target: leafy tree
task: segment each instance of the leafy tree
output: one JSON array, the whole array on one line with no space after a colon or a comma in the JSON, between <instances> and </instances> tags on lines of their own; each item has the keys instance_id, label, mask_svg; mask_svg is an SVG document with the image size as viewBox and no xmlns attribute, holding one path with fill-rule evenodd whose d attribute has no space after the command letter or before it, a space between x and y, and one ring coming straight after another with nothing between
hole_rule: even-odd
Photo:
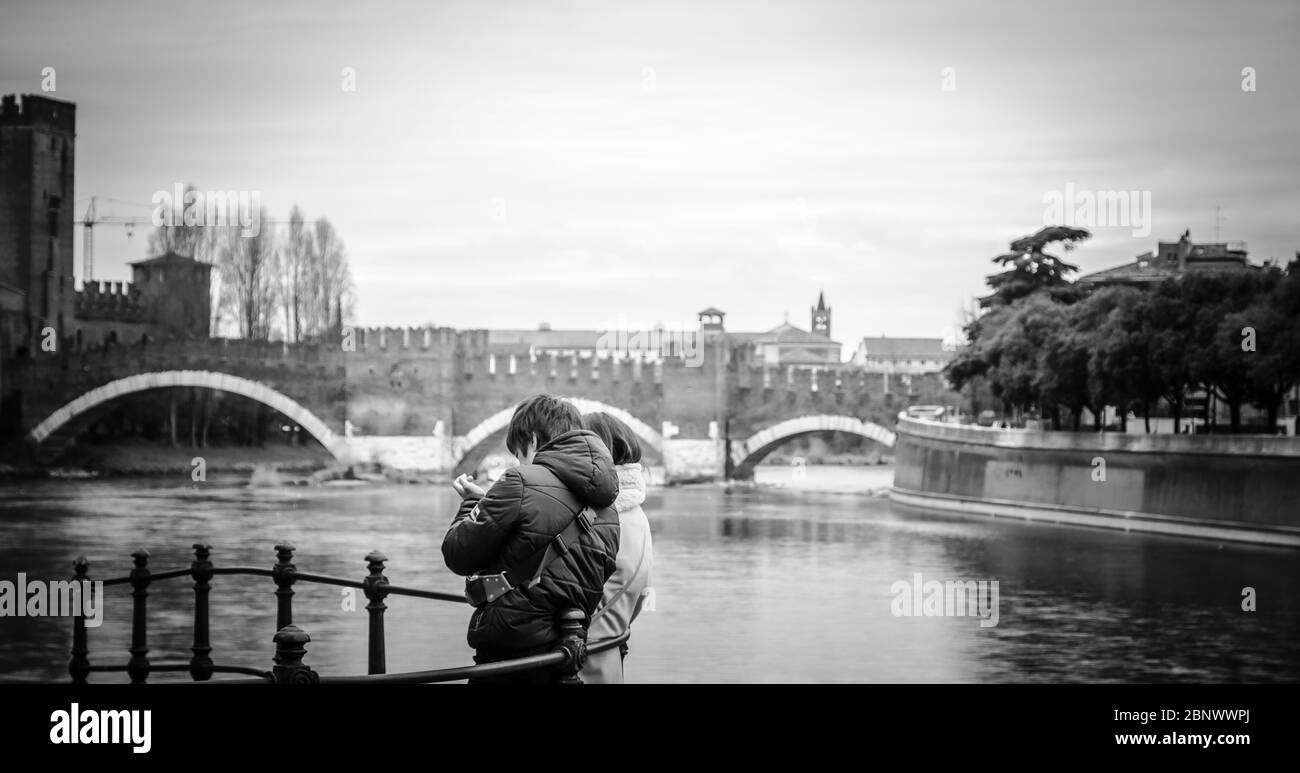
<instances>
[{"instance_id":1,"label":"leafy tree","mask_svg":"<svg viewBox=\"0 0 1300 773\"><path fill-rule=\"evenodd\" d=\"M1041 400L1053 406L1064 406L1070 410L1073 431L1079 431L1082 417L1082 409L1093 404L1088 390L1090 349L1092 334L1082 323L1084 309L1080 305L1070 306L1056 306L1052 315L1044 319L1039 335L1036 382ZM1059 419L1053 419L1059 425Z\"/></svg>"},{"instance_id":2,"label":"leafy tree","mask_svg":"<svg viewBox=\"0 0 1300 773\"><path fill-rule=\"evenodd\" d=\"M1151 408L1160 398L1165 388L1152 357L1152 338L1154 321L1150 314L1150 296L1139 289L1121 286L1102 289L1093 294L1099 304L1103 295L1110 310L1097 329L1097 336L1089 366L1093 379L1110 379L1110 387L1121 410L1121 422L1130 407L1136 407L1144 418L1144 430L1149 434Z\"/></svg>"},{"instance_id":3,"label":"leafy tree","mask_svg":"<svg viewBox=\"0 0 1300 773\"><path fill-rule=\"evenodd\" d=\"M1073 250L1077 243L1090 238L1090 231L1062 226L1048 226L1033 234L1011 242L1010 251L994 258L994 262L1000 264L1004 270L987 278L987 282L994 294L980 300L984 308L1010 304L1041 289L1065 288L1071 284L1066 275L1078 271L1076 266L1046 252L1048 246L1060 242L1066 252Z\"/></svg>"},{"instance_id":4,"label":"leafy tree","mask_svg":"<svg viewBox=\"0 0 1300 773\"><path fill-rule=\"evenodd\" d=\"M1242 330L1253 330L1254 351L1244 352L1242 358L1251 401L1266 411L1270 433L1275 431L1281 404L1290 390L1300 383L1300 261L1291 264L1285 277L1278 279L1271 292L1259 295L1245 310L1229 315L1223 323L1225 337L1234 337L1239 344L1244 340Z\"/></svg>"},{"instance_id":5,"label":"leafy tree","mask_svg":"<svg viewBox=\"0 0 1300 773\"><path fill-rule=\"evenodd\" d=\"M1084 407L1090 410L1099 431L1107 405L1118 406L1123 425L1130 409L1140 409L1149 433L1152 407L1163 399L1173 412L1175 432L1180 431L1188 394L1200 387L1226 405L1232 433L1242 431L1242 406L1251 402L1266 410L1273 426L1287 393L1300 383L1300 255L1285 274L1275 268L1187 273L1150 289L1081 286L1065 277L1074 267L1045 252L1046 245L1059 241L1069 247L1089 235L1080 229L1051 227L1012 243L1012 252L995 259L1008 269L987 279L994 293L980 301L985 313L965 326L969 344L945 369L945 377L958 388L984 381L1008 409L1036 406L1060 429L1062 408L1071 412L1074 430L1079 430Z\"/></svg>"},{"instance_id":6,"label":"leafy tree","mask_svg":"<svg viewBox=\"0 0 1300 773\"><path fill-rule=\"evenodd\" d=\"M1077 347L1078 351L1071 354L1071 361L1077 373L1081 368L1083 383L1074 385L1074 391L1093 415L1093 429L1100 432L1107 405L1117 405L1120 409L1121 424L1125 422L1126 410L1131 401L1127 371L1115 367L1118 358L1111 354L1116 351L1122 356L1129 353L1122 348L1129 343L1127 331L1117 330L1112 319L1121 313L1121 306L1131 302L1134 289L1122 287L1105 287L1094 292L1079 303L1065 307L1071 340L1063 343Z\"/></svg>"},{"instance_id":7,"label":"leafy tree","mask_svg":"<svg viewBox=\"0 0 1300 773\"><path fill-rule=\"evenodd\" d=\"M1174 432L1179 434L1186 405L1186 395L1196 384L1187 353L1189 343L1188 332L1193 324L1194 312L1185 301L1178 282L1171 279L1162 283L1152 291L1145 316L1144 333L1148 339L1152 364L1163 391L1162 395L1169 407L1174 420Z\"/></svg>"},{"instance_id":8,"label":"leafy tree","mask_svg":"<svg viewBox=\"0 0 1300 773\"><path fill-rule=\"evenodd\" d=\"M1193 380L1228 406L1232 433L1241 431L1241 408L1251 398L1252 386L1247 373L1253 353L1243 350L1242 326L1233 327L1225 323L1230 316L1246 310L1258 298L1269 293L1278 279L1275 271L1253 272L1233 272L1190 274L1177 281L1189 324L1185 329L1184 354Z\"/></svg>"}]
</instances>

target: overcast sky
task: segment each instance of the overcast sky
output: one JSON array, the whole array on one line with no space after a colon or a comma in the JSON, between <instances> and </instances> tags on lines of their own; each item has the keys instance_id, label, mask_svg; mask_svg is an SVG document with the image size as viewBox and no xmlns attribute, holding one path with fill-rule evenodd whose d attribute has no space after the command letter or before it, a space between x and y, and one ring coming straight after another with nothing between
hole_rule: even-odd
<instances>
[{"instance_id":1,"label":"overcast sky","mask_svg":"<svg viewBox=\"0 0 1300 773\"><path fill-rule=\"evenodd\" d=\"M346 243L357 286L359 324L473 327L605 327L615 320L678 327L707 305L724 309L731 329L763 330L789 319L806 329L809 307L823 287L834 310L833 335L850 349L862 335L939 336L1009 242L1044 225L1045 196L1051 191L1149 191L1152 207L1149 236L1136 237L1134 224L1103 225L1072 257L1087 271L1110 267L1189 229L1196 241L1214 240L1214 206L1223 206L1222 240L1248 240L1253 260L1290 257L1300 245L1300 64L1300 2L831 2L820 0L673 2L348 2L326 12L309 2L6 2L0 10L0 92L40 93L42 67L56 68L57 97L77 103L76 203L79 218L91 194L147 206L100 202L100 214L148 214L153 192L183 182L214 190L256 190L275 218L295 204L332 220ZM125 261L143 258L148 232L106 226L96 231L96 278L125 279ZM343 89L344 67L356 68L356 91ZM1255 92L1242 90L1245 67L1254 67Z\"/></svg>"}]
</instances>

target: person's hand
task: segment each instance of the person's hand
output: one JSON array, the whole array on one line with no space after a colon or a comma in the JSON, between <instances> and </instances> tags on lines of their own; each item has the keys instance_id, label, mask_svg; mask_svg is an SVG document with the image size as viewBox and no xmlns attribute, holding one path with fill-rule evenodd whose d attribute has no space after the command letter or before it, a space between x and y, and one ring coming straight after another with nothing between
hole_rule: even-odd
<instances>
[{"instance_id":1,"label":"person's hand","mask_svg":"<svg viewBox=\"0 0 1300 773\"><path fill-rule=\"evenodd\" d=\"M482 498L486 492L472 481L472 476L467 474L462 474L454 479L451 486L462 499L475 498Z\"/></svg>"}]
</instances>

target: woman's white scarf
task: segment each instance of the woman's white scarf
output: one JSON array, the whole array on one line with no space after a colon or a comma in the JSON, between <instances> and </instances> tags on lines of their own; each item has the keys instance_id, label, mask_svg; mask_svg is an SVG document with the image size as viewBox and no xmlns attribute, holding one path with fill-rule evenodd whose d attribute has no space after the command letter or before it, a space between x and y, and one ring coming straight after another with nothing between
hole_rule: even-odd
<instances>
[{"instance_id":1,"label":"woman's white scarf","mask_svg":"<svg viewBox=\"0 0 1300 773\"><path fill-rule=\"evenodd\" d=\"M646 500L646 483L642 467L639 463L617 465L615 469L618 475L619 491L613 506L620 513L641 505Z\"/></svg>"}]
</instances>

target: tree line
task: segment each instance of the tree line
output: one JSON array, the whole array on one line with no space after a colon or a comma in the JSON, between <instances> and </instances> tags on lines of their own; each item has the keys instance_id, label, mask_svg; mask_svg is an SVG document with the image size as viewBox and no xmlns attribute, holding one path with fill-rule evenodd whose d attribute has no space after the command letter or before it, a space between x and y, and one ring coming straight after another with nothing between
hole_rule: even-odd
<instances>
[{"instance_id":1,"label":"tree line","mask_svg":"<svg viewBox=\"0 0 1300 773\"><path fill-rule=\"evenodd\" d=\"M1078 268L1045 251L1050 244L1061 243L1067 251L1091 235L1084 229L1049 227L1011 243L1011 251L992 259L1005 269L987 278L992 293L979 301L984 311L964 328L969 343L949 365L944 373L956 389L985 386L1007 409L1048 418L1053 428L1080 430L1085 410L1091 414L1093 429L1100 431L1106 406L1117 407L1123 429L1129 412L1143 417L1145 430L1150 433L1150 417L1159 405L1167 406L1177 433L1189 408L1188 396L1201 391L1227 406L1232 433L1242 431L1242 407L1252 404L1266 413L1271 433L1287 394L1300 383L1300 257L1284 270L1274 265L1216 272L1188 272L1149 288L1079 284L1067 277Z\"/></svg>"},{"instance_id":2,"label":"tree line","mask_svg":"<svg viewBox=\"0 0 1300 773\"><path fill-rule=\"evenodd\" d=\"M355 296L345 245L329 220L323 217L308 221L299 206L293 205L287 221L273 221L264 208L260 212L260 226L256 235L243 236L240 225L159 225L149 238L150 254L158 255L170 251L213 265L211 334L253 340L281 340L292 342L317 340L351 319Z\"/></svg>"}]
</instances>

